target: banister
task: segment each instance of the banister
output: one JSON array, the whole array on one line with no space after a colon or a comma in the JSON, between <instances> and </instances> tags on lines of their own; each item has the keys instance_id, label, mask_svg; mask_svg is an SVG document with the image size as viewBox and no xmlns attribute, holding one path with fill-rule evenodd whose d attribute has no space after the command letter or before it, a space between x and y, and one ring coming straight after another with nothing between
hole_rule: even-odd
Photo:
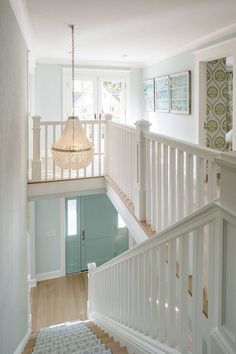
<instances>
[{"instance_id":1,"label":"banister","mask_svg":"<svg viewBox=\"0 0 236 354\"><path fill-rule=\"evenodd\" d=\"M61 121L41 121L40 124L41 126L52 125L52 126L57 125L65 125L66 121L65 121L59 120ZM105 120L81 120L81 124L86 124L84 125L91 124L105 124L108 122Z\"/></svg>"},{"instance_id":2,"label":"banister","mask_svg":"<svg viewBox=\"0 0 236 354\"><path fill-rule=\"evenodd\" d=\"M115 122L111 122L113 121L109 122L109 124L113 125L113 126L118 128L123 129L130 132L135 134L136 130L136 128L130 125L123 124Z\"/></svg>"},{"instance_id":3,"label":"banister","mask_svg":"<svg viewBox=\"0 0 236 354\"><path fill-rule=\"evenodd\" d=\"M106 269L112 266L137 255L142 252L145 252L154 247L158 247L163 244L173 239L177 238L184 233L188 232L199 226L204 224L212 220L219 214L219 209L223 210L223 206L218 205L219 197L213 201L202 207L196 211L191 214L185 217L173 225L158 233L147 240L135 246L130 250L128 250L115 258L96 268L96 272Z\"/></svg>"},{"instance_id":4,"label":"banister","mask_svg":"<svg viewBox=\"0 0 236 354\"><path fill-rule=\"evenodd\" d=\"M221 156L221 152L205 147L192 143L188 142L175 138L170 137L152 132L146 132L144 135L145 138L152 140L157 140L162 143L181 150L186 151L195 155L197 155L207 159L213 159L218 158Z\"/></svg>"}]
</instances>

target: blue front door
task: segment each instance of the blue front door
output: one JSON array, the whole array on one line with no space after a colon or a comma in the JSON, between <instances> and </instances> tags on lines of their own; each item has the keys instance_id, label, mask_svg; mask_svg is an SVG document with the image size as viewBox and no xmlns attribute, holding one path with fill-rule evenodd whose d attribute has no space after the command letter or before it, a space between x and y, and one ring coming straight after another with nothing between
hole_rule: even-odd
<instances>
[{"instance_id":1,"label":"blue front door","mask_svg":"<svg viewBox=\"0 0 236 354\"><path fill-rule=\"evenodd\" d=\"M87 263L96 262L97 266L101 265L120 253L120 249L117 250L117 237L118 215L115 209L109 199L105 194L98 194L66 199L66 274L69 274L82 271L87 269ZM127 235L123 236L127 239Z\"/></svg>"},{"instance_id":2,"label":"blue front door","mask_svg":"<svg viewBox=\"0 0 236 354\"><path fill-rule=\"evenodd\" d=\"M114 257L115 249L115 240L117 220L117 213L109 199L104 193L99 195L94 195L81 197L81 211L80 209L81 230L82 234L81 241L82 270L87 269L87 263L95 262L99 266Z\"/></svg>"}]
</instances>

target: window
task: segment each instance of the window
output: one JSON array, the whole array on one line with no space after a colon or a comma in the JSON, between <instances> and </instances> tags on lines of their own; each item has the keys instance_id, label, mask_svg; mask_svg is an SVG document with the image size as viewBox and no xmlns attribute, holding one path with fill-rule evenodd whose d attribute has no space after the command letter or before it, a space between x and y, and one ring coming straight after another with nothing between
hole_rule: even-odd
<instances>
[{"instance_id":1,"label":"window","mask_svg":"<svg viewBox=\"0 0 236 354\"><path fill-rule=\"evenodd\" d=\"M75 113L82 119L90 120L91 119L100 119L103 114L109 113L113 115L113 120L118 122L125 123L126 121L126 117L127 89L129 81L129 71L108 71L84 70L76 69L75 74ZM66 68L63 71L63 118L65 119L72 114L72 99L71 74L70 69Z\"/></svg>"},{"instance_id":2,"label":"window","mask_svg":"<svg viewBox=\"0 0 236 354\"><path fill-rule=\"evenodd\" d=\"M67 200L67 236L72 236L77 235L77 199Z\"/></svg>"}]
</instances>

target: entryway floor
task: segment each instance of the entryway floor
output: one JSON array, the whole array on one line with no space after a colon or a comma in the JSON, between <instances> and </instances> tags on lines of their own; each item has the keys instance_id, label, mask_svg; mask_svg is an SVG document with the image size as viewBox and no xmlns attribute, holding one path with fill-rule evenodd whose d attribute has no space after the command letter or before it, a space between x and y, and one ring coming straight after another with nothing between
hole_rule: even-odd
<instances>
[{"instance_id":1,"label":"entryway floor","mask_svg":"<svg viewBox=\"0 0 236 354\"><path fill-rule=\"evenodd\" d=\"M83 320L87 320L87 308L88 286L88 276L86 271L82 273L74 274L69 276L37 282L37 287L31 289L31 303L32 325L32 332L37 332L40 328L78 319Z\"/></svg>"}]
</instances>

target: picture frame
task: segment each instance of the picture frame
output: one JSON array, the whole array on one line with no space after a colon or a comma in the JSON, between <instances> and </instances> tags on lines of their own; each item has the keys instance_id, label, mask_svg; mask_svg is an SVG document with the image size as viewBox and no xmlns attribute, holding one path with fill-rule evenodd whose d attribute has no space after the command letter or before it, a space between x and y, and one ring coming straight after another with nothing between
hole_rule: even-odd
<instances>
[{"instance_id":1,"label":"picture frame","mask_svg":"<svg viewBox=\"0 0 236 354\"><path fill-rule=\"evenodd\" d=\"M169 112L170 110L170 100L169 81L169 75L164 75L166 76L163 76L155 78L155 111L162 112Z\"/></svg>"},{"instance_id":2,"label":"picture frame","mask_svg":"<svg viewBox=\"0 0 236 354\"><path fill-rule=\"evenodd\" d=\"M170 111L171 113L180 114L184 114L188 115L191 114L191 72L189 71L185 71L183 72L182 72L170 75Z\"/></svg>"},{"instance_id":3,"label":"picture frame","mask_svg":"<svg viewBox=\"0 0 236 354\"><path fill-rule=\"evenodd\" d=\"M146 79L148 80L144 80L143 87L143 99L144 111L147 112L153 112L154 110L154 79Z\"/></svg>"}]
</instances>

